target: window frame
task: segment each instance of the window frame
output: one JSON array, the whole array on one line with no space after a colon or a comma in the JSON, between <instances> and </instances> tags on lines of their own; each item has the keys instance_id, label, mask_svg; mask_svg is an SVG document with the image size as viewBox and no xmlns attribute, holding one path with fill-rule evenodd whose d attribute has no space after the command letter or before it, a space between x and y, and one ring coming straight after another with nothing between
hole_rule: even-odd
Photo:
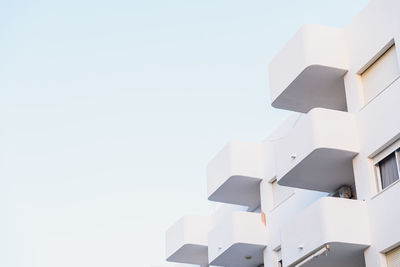
<instances>
[{"instance_id":1,"label":"window frame","mask_svg":"<svg viewBox=\"0 0 400 267\"><path fill-rule=\"evenodd\" d=\"M375 175L376 180L377 190L378 193L383 191L388 188L395 183L400 180L400 148L396 148L385 156L374 163ZM381 174L379 163L383 161L383 160L392 155L393 153L395 157L396 167L398 175L399 178L392 183L383 188L383 184Z\"/></svg>"}]
</instances>

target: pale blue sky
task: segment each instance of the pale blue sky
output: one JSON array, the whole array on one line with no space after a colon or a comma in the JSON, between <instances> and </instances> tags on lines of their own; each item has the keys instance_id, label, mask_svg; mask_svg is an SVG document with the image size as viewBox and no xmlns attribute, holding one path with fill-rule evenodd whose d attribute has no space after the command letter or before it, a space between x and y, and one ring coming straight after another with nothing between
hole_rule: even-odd
<instances>
[{"instance_id":1,"label":"pale blue sky","mask_svg":"<svg viewBox=\"0 0 400 267\"><path fill-rule=\"evenodd\" d=\"M206 199L205 165L228 140L261 141L290 114L270 108L267 70L268 62L303 23L319 23L334 26L345 26L368 0L282 0L278 1L210 0L137 0L89 1L80 0L34 1L2 0L0 4L0 267L67 267L150 266L164 262L164 231L181 216L187 213L208 213L212 206Z\"/></svg>"}]
</instances>

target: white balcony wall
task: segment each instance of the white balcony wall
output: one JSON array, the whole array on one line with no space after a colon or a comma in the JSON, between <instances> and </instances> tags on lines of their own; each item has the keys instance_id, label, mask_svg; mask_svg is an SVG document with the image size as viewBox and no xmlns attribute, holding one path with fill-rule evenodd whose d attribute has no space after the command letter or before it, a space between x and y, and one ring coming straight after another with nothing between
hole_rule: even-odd
<instances>
[{"instance_id":1,"label":"white balcony wall","mask_svg":"<svg viewBox=\"0 0 400 267\"><path fill-rule=\"evenodd\" d=\"M212 219L208 216L199 216L187 215L182 218L166 231L166 257L167 261L174 262L192 264L204 265L208 264L208 251L207 247L208 243L208 233L212 226Z\"/></svg>"},{"instance_id":2,"label":"white balcony wall","mask_svg":"<svg viewBox=\"0 0 400 267\"><path fill-rule=\"evenodd\" d=\"M269 74L271 99L273 107L306 113L313 108L318 107L340 110L347 110L346 98L343 78L348 69L347 62L347 51L345 34L343 29L334 28L317 25L304 25L276 56L269 65Z\"/></svg>"},{"instance_id":3,"label":"white balcony wall","mask_svg":"<svg viewBox=\"0 0 400 267\"><path fill-rule=\"evenodd\" d=\"M277 173L278 183L282 185L306 189L330 192L345 184L350 185L354 184L354 180L352 162L352 158L359 152L358 139L358 134L354 114L339 111L317 108L312 110L307 114L302 116L288 135L276 141L275 146L275 151L277 166Z\"/></svg>"},{"instance_id":4,"label":"white balcony wall","mask_svg":"<svg viewBox=\"0 0 400 267\"><path fill-rule=\"evenodd\" d=\"M236 141L232 141L225 146L210 162L207 167L207 179L208 199L213 201L241 205L250 207L250 209L260 206L260 181L266 177L273 177L274 168L272 147L268 142L260 143L249 143Z\"/></svg>"},{"instance_id":5,"label":"white balcony wall","mask_svg":"<svg viewBox=\"0 0 400 267\"><path fill-rule=\"evenodd\" d=\"M266 228L262 221L261 214L241 211L234 211L228 215L220 217L214 228L210 231L208 239L209 241L208 247L209 261L211 265L222 266L235 266L239 267L254 266L258 266L264 262L263 255L263 251L267 244L267 233Z\"/></svg>"},{"instance_id":6,"label":"white balcony wall","mask_svg":"<svg viewBox=\"0 0 400 267\"><path fill-rule=\"evenodd\" d=\"M266 219L268 231L269 232L268 239L268 249L275 249L281 245L281 234L282 228L298 214L303 210L315 202L322 197L328 196L326 193L306 190L300 189L294 189L294 194L284 201L278 206L266 212Z\"/></svg>"},{"instance_id":7,"label":"white balcony wall","mask_svg":"<svg viewBox=\"0 0 400 267\"><path fill-rule=\"evenodd\" d=\"M308 266L364 266L361 264L353 261L363 259L363 252L371 243L368 210L366 203L362 201L338 198L324 197L319 200L298 214L293 220L286 224L282 232L282 253L285 266L294 266L327 244L331 247L327 256L323 256L311 259ZM345 265L337 265L338 262Z\"/></svg>"}]
</instances>

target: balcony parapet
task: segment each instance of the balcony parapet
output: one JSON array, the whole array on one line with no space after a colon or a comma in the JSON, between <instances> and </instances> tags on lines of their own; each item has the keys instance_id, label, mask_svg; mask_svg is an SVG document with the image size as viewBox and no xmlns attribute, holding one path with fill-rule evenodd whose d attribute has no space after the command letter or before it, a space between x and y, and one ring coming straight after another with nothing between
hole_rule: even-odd
<instances>
[{"instance_id":1,"label":"balcony parapet","mask_svg":"<svg viewBox=\"0 0 400 267\"><path fill-rule=\"evenodd\" d=\"M364 259L363 252L371 243L367 204L360 200L356 200L328 197L324 197L319 200L304 210L283 228L282 233L282 255L285 266L362 266Z\"/></svg>"},{"instance_id":2,"label":"balcony parapet","mask_svg":"<svg viewBox=\"0 0 400 267\"><path fill-rule=\"evenodd\" d=\"M251 209L260 206L260 183L263 178L270 176L274 176L273 152L272 147L269 143L250 143L235 141L231 141L211 160L207 167L207 178L208 200L245 206Z\"/></svg>"},{"instance_id":3,"label":"balcony parapet","mask_svg":"<svg viewBox=\"0 0 400 267\"><path fill-rule=\"evenodd\" d=\"M258 266L264 263L263 256L263 252L267 244L267 234L266 227L263 222L261 214L241 211L235 211L224 217L217 222L215 227L209 233L209 238L208 252L210 265L221 266L245 267Z\"/></svg>"},{"instance_id":4,"label":"balcony parapet","mask_svg":"<svg viewBox=\"0 0 400 267\"><path fill-rule=\"evenodd\" d=\"M293 187L328 192L332 192L344 185L354 185L354 178L352 160L359 152L359 144L357 126L354 114L340 111L317 108L312 110L307 114L302 116L298 119L290 132L285 136L276 141L275 147L278 184Z\"/></svg>"},{"instance_id":5,"label":"balcony parapet","mask_svg":"<svg viewBox=\"0 0 400 267\"><path fill-rule=\"evenodd\" d=\"M347 107L344 83L344 76L348 70L347 61L347 52L344 29L334 28L318 25L306 25L301 28L280 52L276 56L270 63L269 68L270 89L272 106L277 108L306 113L313 108L318 107L346 111Z\"/></svg>"},{"instance_id":6,"label":"balcony parapet","mask_svg":"<svg viewBox=\"0 0 400 267\"><path fill-rule=\"evenodd\" d=\"M166 231L166 261L172 262L201 265L208 266L208 233L211 227L211 218L208 216L197 216L189 215L183 217Z\"/></svg>"}]
</instances>

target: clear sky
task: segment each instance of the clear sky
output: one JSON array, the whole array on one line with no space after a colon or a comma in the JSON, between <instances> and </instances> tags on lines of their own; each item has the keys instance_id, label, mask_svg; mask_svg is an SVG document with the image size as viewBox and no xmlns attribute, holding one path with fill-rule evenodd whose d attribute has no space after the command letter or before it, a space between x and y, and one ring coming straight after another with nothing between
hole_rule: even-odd
<instances>
[{"instance_id":1,"label":"clear sky","mask_svg":"<svg viewBox=\"0 0 400 267\"><path fill-rule=\"evenodd\" d=\"M270 109L267 67L273 56L303 23L318 23L334 26L345 26L368 0L247 0L115 0L111 1L69 0L30 1L2 0L0 4L0 267L124 267L131 266L144 267L164 263L164 231L185 213L207 214L214 204L207 202L205 168L207 163L228 140L261 141L287 117L289 112Z\"/></svg>"}]
</instances>

